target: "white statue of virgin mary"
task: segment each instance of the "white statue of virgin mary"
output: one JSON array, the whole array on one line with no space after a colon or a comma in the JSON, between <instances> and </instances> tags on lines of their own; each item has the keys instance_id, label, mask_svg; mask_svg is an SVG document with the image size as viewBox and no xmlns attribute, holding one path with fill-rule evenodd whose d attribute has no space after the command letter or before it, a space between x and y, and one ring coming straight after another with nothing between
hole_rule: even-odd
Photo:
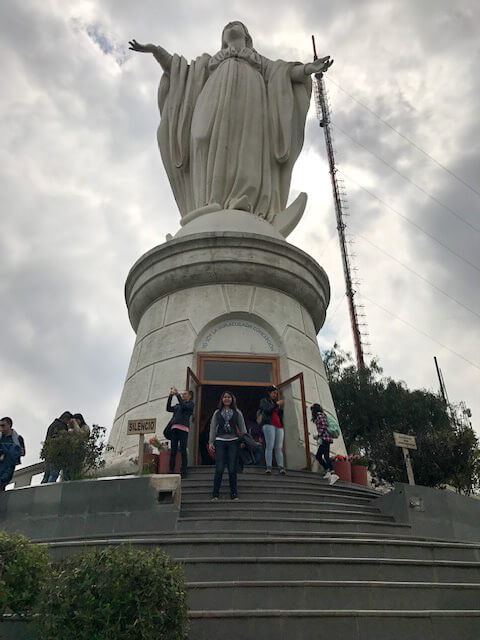
<instances>
[{"instance_id":1,"label":"white statue of virgin mary","mask_svg":"<svg viewBox=\"0 0 480 640\"><path fill-rule=\"evenodd\" d=\"M212 211L233 209L247 211L270 221L286 207L293 167L303 145L305 121L311 94L311 74L325 71L332 64L328 56L308 64L269 60L255 51L251 36L243 23L236 21L226 25L222 34L222 48L214 55L203 54L189 64L183 56L170 54L161 47L154 45L141 45L134 40L130 42L130 49L152 53L163 68L158 97L161 120L157 134L160 151L183 221Z\"/></svg>"}]
</instances>

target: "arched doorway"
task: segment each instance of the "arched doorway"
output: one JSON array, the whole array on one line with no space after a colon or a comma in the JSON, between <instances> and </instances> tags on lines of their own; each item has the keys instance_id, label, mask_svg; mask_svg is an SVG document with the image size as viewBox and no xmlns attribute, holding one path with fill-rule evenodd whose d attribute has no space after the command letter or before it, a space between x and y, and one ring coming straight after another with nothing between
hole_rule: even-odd
<instances>
[{"instance_id":1,"label":"arched doorway","mask_svg":"<svg viewBox=\"0 0 480 640\"><path fill-rule=\"evenodd\" d=\"M280 366L278 356L258 356L238 354L230 354L198 353L197 358L198 377L190 368L187 372L187 388L194 390L196 405L194 423L194 437L192 441L193 449L191 458L195 464L211 464L212 462L206 450L208 440L210 420L218 405L222 392L229 389L236 396L238 407L242 410L248 430L254 424L261 397L265 394L265 389L274 383L285 396L293 396L292 389L297 384L301 408L300 420L303 424L305 448L305 469L311 469L307 419L305 408L305 392L302 372L283 382L279 379ZM288 466L288 452L285 453Z\"/></svg>"}]
</instances>

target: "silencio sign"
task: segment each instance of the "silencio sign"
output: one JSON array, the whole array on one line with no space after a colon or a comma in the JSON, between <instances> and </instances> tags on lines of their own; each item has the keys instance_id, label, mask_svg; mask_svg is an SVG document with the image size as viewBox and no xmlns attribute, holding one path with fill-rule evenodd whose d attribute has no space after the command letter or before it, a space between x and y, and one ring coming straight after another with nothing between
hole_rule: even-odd
<instances>
[{"instance_id":1,"label":"silencio sign","mask_svg":"<svg viewBox=\"0 0 480 640\"><path fill-rule=\"evenodd\" d=\"M156 417L151 419L142 419L130 420L128 421L127 432L128 435L135 435L139 436L138 465L139 473L141 474L143 470L144 448L144 435L150 433L155 433L156 429Z\"/></svg>"},{"instance_id":2,"label":"silencio sign","mask_svg":"<svg viewBox=\"0 0 480 640\"><path fill-rule=\"evenodd\" d=\"M156 417L151 419L142 419L130 420L128 421L127 434L130 435L138 435L142 434L155 433L156 429Z\"/></svg>"}]
</instances>

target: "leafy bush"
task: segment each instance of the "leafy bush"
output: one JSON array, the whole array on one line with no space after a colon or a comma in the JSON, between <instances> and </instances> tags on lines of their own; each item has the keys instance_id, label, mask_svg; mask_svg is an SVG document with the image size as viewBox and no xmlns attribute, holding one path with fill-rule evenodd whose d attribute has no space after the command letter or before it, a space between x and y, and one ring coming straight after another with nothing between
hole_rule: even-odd
<instances>
[{"instance_id":1,"label":"leafy bush","mask_svg":"<svg viewBox=\"0 0 480 640\"><path fill-rule=\"evenodd\" d=\"M0 614L10 612L21 615L29 615L34 609L51 570L47 549L29 542L27 538L19 535L0 532Z\"/></svg>"},{"instance_id":2,"label":"leafy bush","mask_svg":"<svg viewBox=\"0 0 480 640\"><path fill-rule=\"evenodd\" d=\"M182 568L158 550L148 551L138 551L131 548L117 548L90 552L75 557L65 563L52 578L45 591L38 620L40 638L48 640L123 640L184 640L188 633L186 591Z\"/></svg>"},{"instance_id":3,"label":"leafy bush","mask_svg":"<svg viewBox=\"0 0 480 640\"><path fill-rule=\"evenodd\" d=\"M89 437L82 433L62 431L44 442L40 457L54 468L62 470L65 480L76 480L82 478L90 471L100 468L104 465L103 454L105 450L104 436L107 429L98 425L93 425Z\"/></svg>"},{"instance_id":4,"label":"leafy bush","mask_svg":"<svg viewBox=\"0 0 480 640\"><path fill-rule=\"evenodd\" d=\"M416 436L417 449L410 452L416 484L435 487L451 484L459 491L468 495L480 488L480 441L470 426L462 425L452 410L440 396L424 389L410 390L403 382L382 376L382 370L377 361L373 360L363 370L357 370L350 355L343 353L335 344L333 349L323 354L333 399L347 450L361 452L369 461L369 469L376 483L408 482L401 448L395 446L393 435L395 431Z\"/></svg>"}]
</instances>

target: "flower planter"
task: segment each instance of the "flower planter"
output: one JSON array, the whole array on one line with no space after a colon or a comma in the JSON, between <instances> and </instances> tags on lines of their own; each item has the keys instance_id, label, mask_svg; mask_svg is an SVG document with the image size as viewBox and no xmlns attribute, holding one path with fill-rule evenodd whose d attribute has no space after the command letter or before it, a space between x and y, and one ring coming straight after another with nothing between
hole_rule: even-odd
<instances>
[{"instance_id":1,"label":"flower planter","mask_svg":"<svg viewBox=\"0 0 480 640\"><path fill-rule=\"evenodd\" d=\"M158 454L148 453L144 453L143 468L144 472L149 471L152 473L158 473L157 469L158 467Z\"/></svg>"},{"instance_id":2,"label":"flower planter","mask_svg":"<svg viewBox=\"0 0 480 640\"><path fill-rule=\"evenodd\" d=\"M351 465L351 476L352 482L364 486L368 486L368 467L361 465Z\"/></svg>"},{"instance_id":3,"label":"flower planter","mask_svg":"<svg viewBox=\"0 0 480 640\"><path fill-rule=\"evenodd\" d=\"M345 460L334 460L334 469L335 473L339 476L339 479L345 482L352 482L351 465L349 461Z\"/></svg>"},{"instance_id":4,"label":"flower planter","mask_svg":"<svg viewBox=\"0 0 480 640\"><path fill-rule=\"evenodd\" d=\"M159 455L157 455L158 460L157 469L156 473L161 474L169 474L170 449L166 451L161 451ZM175 467L175 473L180 473L181 465L181 456L179 451L177 455Z\"/></svg>"}]
</instances>

